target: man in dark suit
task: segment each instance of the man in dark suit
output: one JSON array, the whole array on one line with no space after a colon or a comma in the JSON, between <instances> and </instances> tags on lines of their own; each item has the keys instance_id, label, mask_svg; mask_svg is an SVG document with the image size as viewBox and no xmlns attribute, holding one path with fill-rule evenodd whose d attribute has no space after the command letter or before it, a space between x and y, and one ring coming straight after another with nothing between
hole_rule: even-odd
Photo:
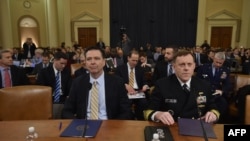
<instances>
[{"instance_id":1,"label":"man in dark suit","mask_svg":"<svg viewBox=\"0 0 250 141\"><path fill-rule=\"evenodd\" d=\"M66 101L62 114L62 117L72 119L72 118L91 119L95 110L91 108L97 107L98 110L97 119L105 120L108 119L132 119L132 113L130 107L131 104L127 96L127 93L123 82L121 78L114 75L110 75L104 71L105 61L105 54L104 50L99 47L93 46L95 47L90 47L86 49L85 53L86 61L86 66L89 72L89 75L82 75L74 79L70 92L69 97ZM91 98L98 96L98 101L93 107L94 102ZM97 88L98 93L94 93L94 88Z\"/></svg>"},{"instance_id":2,"label":"man in dark suit","mask_svg":"<svg viewBox=\"0 0 250 141\"><path fill-rule=\"evenodd\" d=\"M27 38L26 42L23 44L23 59L29 59L33 57L35 55L36 45L33 43L32 38Z\"/></svg>"},{"instance_id":3,"label":"man in dark suit","mask_svg":"<svg viewBox=\"0 0 250 141\"><path fill-rule=\"evenodd\" d=\"M206 60L206 56L203 52L202 48L201 47L197 45L198 46L196 46L194 51L196 51L194 53L196 66L195 71L196 72L199 68L199 67L203 65Z\"/></svg>"},{"instance_id":4,"label":"man in dark suit","mask_svg":"<svg viewBox=\"0 0 250 141\"><path fill-rule=\"evenodd\" d=\"M207 80L212 86L211 91L215 94L216 98L216 102L219 108L222 115L225 115L228 109L228 105L227 100L228 98L231 85L230 78L230 70L225 66L223 66L224 61L226 60L224 52L217 52L214 57L213 62L208 64L205 64L198 69L196 74L199 78Z\"/></svg>"},{"instance_id":5,"label":"man in dark suit","mask_svg":"<svg viewBox=\"0 0 250 141\"><path fill-rule=\"evenodd\" d=\"M75 78L82 75L88 74L88 71L86 67L86 61L84 53L83 52L80 56L80 62L82 66L82 67L76 70L74 74L74 76Z\"/></svg>"},{"instance_id":6,"label":"man in dark suit","mask_svg":"<svg viewBox=\"0 0 250 141\"><path fill-rule=\"evenodd\" d=\"M127 63L117 67L116 71L115 72L116 75L121 77L124 81L124 85L126 86L127 93L131 94L135 94L139 91L146 92L149 88L144 74L145 74L144 70L143 69L140 65L137 65L139 60L139 54L138 52L133 50L133 51L130 52L127 58L128 62ZM148 102L147 99L144 98L140 99L136 99L131 101L135 104L135 118L139 120L144 120L143 113L143 109L144 111L147 106ZM134 73L134 82L131 87L130 80L130 74L132 70Z\"/></svg>"},{"instance_id":7,"label":"man in dark suit","mask_svg":"<svg viewBox=\"0 0 250 141\"><path fill-rule=\"evenodd\" d=\"M22 57L23 59L23 54L19 52L19 50L16 46L14 49L13 47L13 52L12 59L16 61L21 61Z\"/></svg>"},{"instance_id":8,"label":"man in dark suit","mask_svg":"<svg viewBox=\"0 0 250 141\"><path fill-rule=\"evenodd\" d=\"M37 77L36 84L41 85L48 86L52 87L53 97L53 118L61 118L61 111L63 107L63 105L69 93L69 92L71 85L71 74L69 68L66 67L68 57L67 56L65 53L59 51L54 54L54 58L53 65L49 66L48 67L43 69L39 72ZM60 93L59 99L57 102L57 99L55 97L56 93L55 93L58 88ZM57 85L57 80L56 82L57 76L58 75L59 77L59 87L55 86Z\"/></svg>"},{"instance_id":9,"label":"man in dark suit","mask_svg":"<svg viewBox=\"0 0 250 141\"><path fill-rule=\"evenodd\" d=\"M47 53L43 53L42 56L42 62L35 65L35 66L31 74L32 75L37 75L40 70L44 68L48 68L47 67L52 65L52 63L48 61L51 60L49 58L49 54Z\"/></svg>"},{"instance_id":10,"label":"man in dark suit","mask_svg":"<svg viewBox=\"0 0 250 141\"><path fill-rule=\"evenodd\" d=\"M175 74L158 80L155 85L155 89L154 89L150 100L150 104L147 110L144 111L144 115L147 120L158 121L162 122L164 124L168 125L172 125L177 122L178 118L187 118L202 119L210 123L214 122L218 120L220 114L214 102L211 94L210 87L209 83L193 76L194 72L195 66L194 58L191 52L183 50L176 52L172 62L174 70L175 70Z\"/></svg>"},{"instance_id":11,"label":"man in dark suit","mask_svg":"<svg viewBox=\"0 0 250 141\"><path fill-rule=\"evenodd\" d=\"M16 86L21 85L27 85L29 84L29 80L24 71L24 70L13 65L12 52L9 50L0 50L0 73L1 71L0 80L0 88ZM6 82L7 81L9 82Z\"/></svg>"},{"instance_id":12,"label":"man in dark suit","mask_svg":"<svg viewBox=\"0 0 250 141\"><path fill-rule=\"evenodd\" d=\"M169 45L171 46L167 46L165 49L164 59L156 63L152 77L153 84L159 79L164 77L169 76L169 72L172 59L174 55L178 50L178 48L174 45ZM173 71L172 73L174 73Z\"/></svg>"}]
</instances>

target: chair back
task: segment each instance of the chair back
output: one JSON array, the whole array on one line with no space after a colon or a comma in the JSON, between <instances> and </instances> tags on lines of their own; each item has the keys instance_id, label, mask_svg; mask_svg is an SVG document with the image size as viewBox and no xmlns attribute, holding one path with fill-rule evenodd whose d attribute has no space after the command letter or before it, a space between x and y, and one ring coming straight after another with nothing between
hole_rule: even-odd
<instances>
[{"instance_id":1,"label":"chair back","mask_svg":"<svg viewBox=\"0 0 250 141\"><path fill-rule=\"evenodd\" d=\"M250 75L237 74L236 78L237 76L236 81L236 86L235 90L238 91L239 89L240 88L246 85L250 84Z\"/></svg>"},{"instance_id":2,"label":"chair back","mask_svg":"<svg viewBox=\"0 0 250 141\"><path fill-rule=\"evenodd\" d=\"M48 119L52 119L52 88L48 86L29 85L26 85L22 86L17 86L5 88L0 89L0 121L5 120L37 120Z\"/></svg>"},{"instance_id":3,"label":"chair back","mask_svg":"<svg viewBox=\"0 0 250 141\"><path fill-rule=\"evenodd\" d=\"M250 109L250 95L246 95L246 99L245 110L245 124L248 124L249 126L250 122L250 111L249 113Z\"/></svg>"},{"instance_id":4,"label":"chair back","mask_svg":"<svg viewBox=\"0 0 250 141\"><path fill-rule=\"evenodd\" d=\"M74 74L76 70L82 67L82 64L79 63L75 63L70 65L71 71L71 76L74 77Z\"/></svg>"}]
</instances>

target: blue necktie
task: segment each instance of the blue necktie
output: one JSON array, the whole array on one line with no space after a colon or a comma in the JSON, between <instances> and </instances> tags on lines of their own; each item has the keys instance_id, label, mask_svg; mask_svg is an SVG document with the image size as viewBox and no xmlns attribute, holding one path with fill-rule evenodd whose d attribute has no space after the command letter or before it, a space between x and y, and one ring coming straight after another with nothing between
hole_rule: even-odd
<instances>
[{"instance_id":1,"label":"blue necktie","mask_svg":"<svg viewBox=\"0 0 250 141\"><path fill-rule=\"evenodd\" d=\"M172 64L169 64L169 68L168 75L169 76L173 74Z\"/></svg>"},{"instance_id":2,"label":"blue necktie","mask_svg":"<svg viewBox=\"0 0 250 141\"><path fill-rule=\"evenodd\" d=\"M56 77L56 81L54 95L54 102L57 103L60 101L60 88L61 90L60 83L60 73L58 70Z\"/></svg>"}]
</instances>

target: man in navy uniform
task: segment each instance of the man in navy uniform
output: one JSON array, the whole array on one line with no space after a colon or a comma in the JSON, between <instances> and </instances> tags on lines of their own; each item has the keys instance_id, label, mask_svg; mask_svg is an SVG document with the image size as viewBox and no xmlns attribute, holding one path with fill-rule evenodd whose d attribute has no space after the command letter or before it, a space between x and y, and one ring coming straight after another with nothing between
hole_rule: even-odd
<instances>
[{"instance_id":1,"label":"man in navy uniform","mask_svg":"<svg viewBox=\"0 0 250 141\"><path fill-rule=\"evenodd\" d=\"M167 125L173 125L177 121L179 117L184 118L204 119L205 122L211 123L217 121L219 118L220 113L218 111L211 94L211 88L208 82L202 80L194 76L195 63L194 58L191 52L184 50L182 50L177 52L173 58L172 64L176 73L168 77L165 77L156 81L155 88L152 93L148 109L144 111L144 115L145 119L155 121L159 121Z\"/></svg>"}]
</instances>

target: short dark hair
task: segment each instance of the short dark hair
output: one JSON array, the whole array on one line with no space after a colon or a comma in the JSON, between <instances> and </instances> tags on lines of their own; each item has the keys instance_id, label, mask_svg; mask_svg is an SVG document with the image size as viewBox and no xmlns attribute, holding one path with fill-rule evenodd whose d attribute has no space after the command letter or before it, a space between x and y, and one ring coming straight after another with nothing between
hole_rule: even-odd
<instances>
[{"instance_id":1,"label":"short dark hair","mask_svg":"<svg viewBox=\"0 0 250 141\"><path fill-rule=\"evenodd\" d=\"M174 49L173 50L173 52L174 54L178 52L178 46L176 45L169 45L165 47L165 49L170 48Z\"/></svg>"},{"instance_id":2,"label":"short dark hair","mask_svg":"<svg viewBox=\"0 0 250 141\"><path fill-rule=\"evenodd\" d=\"M176 55L175 53L172 61L173 62L175 62L177 58L178 57L182 56L186 56L190 54L192 56L194 63L195 61L195 60L194 56L191 51L185 50L178 50L180 51L176 52Z\"/></svg>"},{"instance_id":3,"label":"short dark hair","mask_svg":"<svg viewBox=\"0 0 250 141\"><path fill-rule=\"evenodd\" d=\"M93 50L99 50L100 51L103 58L105 58L105 52L102 48L95 46L89 46L91 47L87 47L84 53L85 57L86 57L87 52Z\"/></svg>"},{"instance_id":4,"label":"short dark hair","mask_svg":"<svg viewBox=\"0 0 250 141\"><path fill-rule=\"evenodd\" d=\"M134 54L138 54L139 56L139 52L136 50L131 50L128 55L128 57L131 57L133 53Z\"/></svg>"},{"instance_id":5,"label":"short dark hair","mask_svg":"<svg viewBox=\"0 0 250 141\"><path fill-rule=\"evenodd\" d=\"M61 58L66 59L68 59L68 55L60 51L59 51L55 53L54 56L54 60L60 60Z\"/></svg>"}]
</instances>

